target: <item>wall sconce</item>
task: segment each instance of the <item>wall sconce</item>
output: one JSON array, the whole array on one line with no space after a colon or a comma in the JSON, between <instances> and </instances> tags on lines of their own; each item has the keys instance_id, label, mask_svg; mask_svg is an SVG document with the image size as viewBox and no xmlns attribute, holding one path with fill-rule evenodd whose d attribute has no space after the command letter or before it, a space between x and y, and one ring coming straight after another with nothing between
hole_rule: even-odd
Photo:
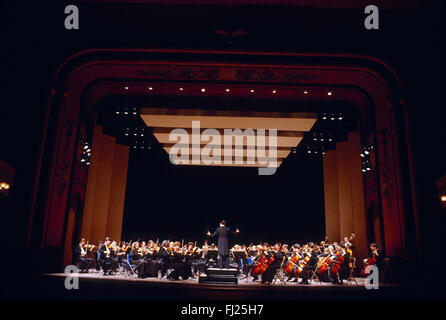
<instances>
[{"instance_id":1,"label":"wall sconce","mask_svg":"<svg viewBox=\"0 0 446 320\"><path fill-rule=\"evenodd\" d=\"M10 185L9 184L5 182L1 182L0 185L0 190L8 190L10 189Z\"/></svg>"}]
</instances>

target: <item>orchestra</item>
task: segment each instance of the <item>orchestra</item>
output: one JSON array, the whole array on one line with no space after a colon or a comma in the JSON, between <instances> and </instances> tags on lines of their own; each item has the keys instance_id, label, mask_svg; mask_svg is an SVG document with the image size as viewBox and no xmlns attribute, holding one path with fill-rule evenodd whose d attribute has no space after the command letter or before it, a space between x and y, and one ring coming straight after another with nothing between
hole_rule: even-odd
<instances>
[{"instance_id":1,"label":"orchestra","mask_svg":"<svg viewBox=\"0 0 446 320\"><path fill-rule=\"evenodd\" d=\"M98 272L104 275L120 274L128 276L136 276L141 278L152 277L175 281L179 280L196 279L205 272L207 268L221 266L219 262L222 252L215 243L210 243L206 239L200 247L194 242L165 240L160 243L158 239L145 241L113 241L108 237L94 246L83 238L74 249L74 262L79 268L81 272ZM240 279L251 279L263 284L271 284L278 271L282 273L287 282L293 282L305 285L310 284L312 280L337 284L341 284L353 274L354 247L353 242L355 235L345 237L339 242L329 242L327 237L321 242L289 245L278 242L273 245L266 243L244 245L236 244L228 250L229 254L224 263L226 267L239 269ZM383 257L382 251L372 242L369 257L362 261L360 276L366 276L365 272L367 265L379 265Z\"/></svg>"}]
</instances>

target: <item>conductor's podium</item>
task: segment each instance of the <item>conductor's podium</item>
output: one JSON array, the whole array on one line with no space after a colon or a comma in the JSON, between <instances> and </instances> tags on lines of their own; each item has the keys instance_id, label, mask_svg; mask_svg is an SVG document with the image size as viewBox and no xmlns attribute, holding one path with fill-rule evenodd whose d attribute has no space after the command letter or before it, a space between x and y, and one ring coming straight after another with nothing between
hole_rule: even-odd
<instances>
[{"instance_id":1,"label":"conductor's podium","mask_svg":"<svg viewBox=\"0 0 446 320\"><path fill-rule=\"evenodd\" d=\"M234 268L220 269L222 268L208 268L205 275L201 275L199 278L199 283L220 284L238 284L238 269Z\"/></svg>"}]
</instances>

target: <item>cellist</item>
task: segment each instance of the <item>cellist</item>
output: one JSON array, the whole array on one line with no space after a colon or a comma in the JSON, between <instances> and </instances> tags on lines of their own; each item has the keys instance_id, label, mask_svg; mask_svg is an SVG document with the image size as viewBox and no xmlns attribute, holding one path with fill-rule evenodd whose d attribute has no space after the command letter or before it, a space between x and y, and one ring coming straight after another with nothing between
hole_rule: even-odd
<instances>
[{"instance_id":1,"label":"cellist","mask_svg":"<svg viewBox=\"0 0 446 320\"><path fill-rule=\"evenodd\" d=\"M309 246L311 250L310 257L309 261L307 262L300 273L302 277L302 284L309 284L308 280L310 272L315 270L318 262L319 247L314 245L313 243L310 243Z\"/></svg>"}]
</instances>

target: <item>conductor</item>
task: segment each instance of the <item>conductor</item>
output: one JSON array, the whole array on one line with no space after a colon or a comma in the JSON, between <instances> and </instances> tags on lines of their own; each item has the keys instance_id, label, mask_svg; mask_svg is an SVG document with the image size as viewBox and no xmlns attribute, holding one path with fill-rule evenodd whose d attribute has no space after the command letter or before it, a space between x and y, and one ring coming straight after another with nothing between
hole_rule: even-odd
<instances>
[{"instance_id":1,"label":"conductor","mask_svg":"<svg viewBox=\"0 0 446 320\"><path fill-rule=\"evenodd\" d=\"M207 235L213 237L218 236L218 243L219 265L220 268L229 268L229 251L228 238L230 234L238 234L239 232L238 227L235 232L231 232L230 228L226 226L225 220L221 220L219 224L219 228L217 228L215 232L211 234L208 230Z\"/></svg>"}]
</instances>

